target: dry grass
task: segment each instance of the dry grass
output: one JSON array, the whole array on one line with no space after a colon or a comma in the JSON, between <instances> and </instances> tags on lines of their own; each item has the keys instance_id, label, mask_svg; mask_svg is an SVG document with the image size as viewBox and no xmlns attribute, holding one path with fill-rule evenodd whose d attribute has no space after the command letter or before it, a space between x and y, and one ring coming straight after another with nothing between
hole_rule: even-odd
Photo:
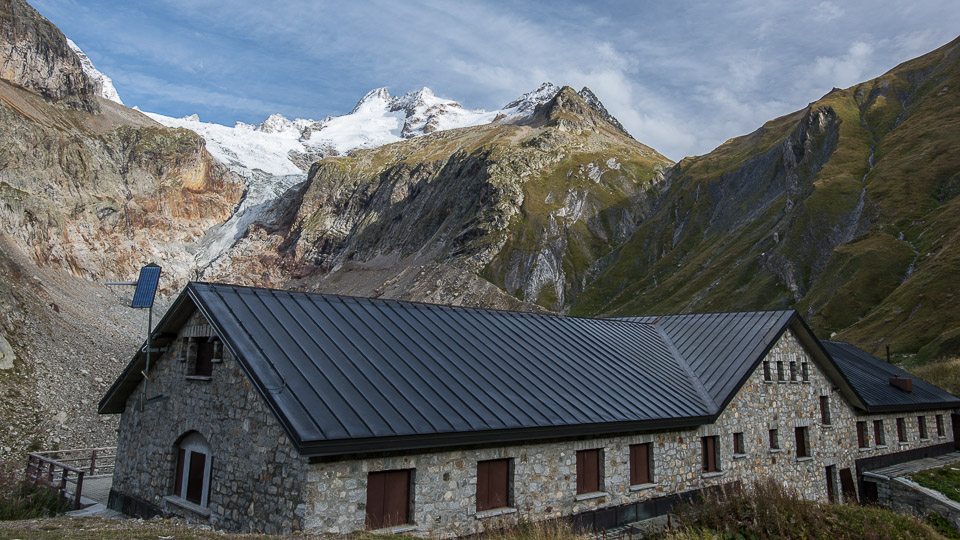
<instances>
[{"instance_id":1,"label":"dry grass","mask_svg":"<svg viewBox=\"0 0 960 540\"><path fill-rule=\"evenodd\" d=\"M955 395L960 395L960 357L942 359L922 365L916 366L908 367L909 371L918 377L947 391Z\"/></svg>"}]
</instances>

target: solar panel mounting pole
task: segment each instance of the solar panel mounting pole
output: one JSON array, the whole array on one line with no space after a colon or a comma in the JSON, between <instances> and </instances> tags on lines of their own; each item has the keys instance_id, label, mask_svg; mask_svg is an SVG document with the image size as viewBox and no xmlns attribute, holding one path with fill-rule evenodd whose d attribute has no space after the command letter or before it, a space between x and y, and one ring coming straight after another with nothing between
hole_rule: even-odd
<instances>
[{"instance_id":1,"label":"solar panel mounting pole","mask_svg":"<svg viewBox=\"0 0 960 540\"><path fill-rule=\"evenodd\" d=\"M144 385L140 403L140 410L144 411L148 387L152 342L152 309L160 275L162 268L153 262L141 268L137 282L107 282L107 285L131 285L136 287L131 305L132 308L148 308L148 326L147 339L146 362L145 368L142 373L144 380Z\"/></svg>"}]
</instances>

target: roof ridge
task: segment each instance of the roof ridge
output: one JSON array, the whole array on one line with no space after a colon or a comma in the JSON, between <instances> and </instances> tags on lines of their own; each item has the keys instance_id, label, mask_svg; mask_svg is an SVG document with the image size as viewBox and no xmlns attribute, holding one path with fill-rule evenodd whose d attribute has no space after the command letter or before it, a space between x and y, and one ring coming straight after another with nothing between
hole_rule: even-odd
<instances>
[{"instance_id":1,"label":"roof ridge","mask_svg":"<svg viewBox=\"0 0 960 540\"><path fill-rule=\"evenodd\" d=\"M655 323L645 323L650 325L656 330L667 346L671 354L684 369L692 382L697 392L709 408L711 416L717 414L718 410L718 405L706 389L702 381L676 347L674 343L660 325Z\"/></svg>"}]
</instances>

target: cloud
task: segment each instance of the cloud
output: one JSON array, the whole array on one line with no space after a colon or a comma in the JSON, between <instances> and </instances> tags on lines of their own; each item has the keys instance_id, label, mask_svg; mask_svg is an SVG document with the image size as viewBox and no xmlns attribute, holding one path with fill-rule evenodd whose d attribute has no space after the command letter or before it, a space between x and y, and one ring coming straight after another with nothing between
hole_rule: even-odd
<instances>
[{"instance_id":1,"label":"cloud","mask_svg":"<svg viewBox=\"0 0 960 540\"><path fill-rule=\"evenodd\" d=\"M872 59L873 47L866 43L857 40L850 47L846 54L833 57L817 57L812 65L811 74L822 82L832 81L833 85L844 88L862 81Z\"/></svg>"}]
</instances>

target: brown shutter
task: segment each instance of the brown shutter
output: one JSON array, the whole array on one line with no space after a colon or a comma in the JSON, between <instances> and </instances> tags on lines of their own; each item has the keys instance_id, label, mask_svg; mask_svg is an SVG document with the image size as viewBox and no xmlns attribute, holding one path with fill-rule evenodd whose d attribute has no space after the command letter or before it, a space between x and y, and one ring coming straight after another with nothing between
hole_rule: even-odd
<instances>
[{"instance_id":1,"label":"brown shutter","mask_svg":"<svg viewBox=\"0 0 960 540\"><path fill-rule=\"evenodd\" d=\"M866 423L861 421L856 424L857 430L858 448L864 448L867 446L866 441Z\"/></svg>"},{"instance_id":2,"label":"brown shutter","mask_svg":"<svg viewBox=\"0 0 960 540\"><path fill-rule=\"evenodd\" d=\"M646 443L642 444L630 445L630 463L631 485L638 485L651 483L650 474L649 444Z\"/></svg>"},{"instance_id":3,"label":"brown shutter","mask_svg":"<svg viewBox=\"0 0 960 540\"><path fill-rule=\"evenodd\" d=\"M853 503L857 501L857 497L856 490L851 471L849 468L840 469L840 476L842 492L846 503Z\"/></svg>"},{"instance_id":4,"label":"brown shutter","mask_svg":"<svg viewBox=\"0 0 960 540\"><path fill-rule=\"evenodd\" d=\"M489 482L488 501L491 508L502 508L508 506L508 486L509 460L505 459L490 461L489 472Z\"/></svg>"},{"instance_id":5,"label":"brown shutter","mask_svg":"<svg viewBox=\"0 0 960 540\"><path fill-rule=\"evenodd\" d=\"M188 480L187 481L186 499L196 504L202 504L202 495L204 480L204 473L206 458L206 454L191 451Z\"/></svg>"},{"instance_id":6,"label":"brown shutter","mask_svg":"<svg viewBox=\"0 0 960 540\"><path fill-rule=\"evenodd\" d=\"M482 511L492 508L489 504L489 487L490 465L490 461L483 461L477 463L477 511Z\"/></svg>"},{"instance_id":7,"label":"brown shutter","mask_svg":"<svg viewBox=\"0 0 960 540\"><path fill-rule=\"evenodd\" d=\"M825 467L826 479L826 484L828 497L828 501L832 503L836 501L835 487L834 470L834 466L833 465Z\"/></svg>"},{"instance_id":8,"label":"brown shutter","mask_svg":"<svg viewBox=\"0 0 960 540\"><path fill-rule=\"evenodd\" d=\"M576 455L577 459L577 494L596 492L599 491L599 449L577 451Z\"/></svg>"},{"instance_id":9,"label":"brown shutter","mask_svg":"<svg viewBox=\"0 0 960 540\"><path fill-rule=\"evenodd\" d=\"M703 471L706 472L713 472L717 471L716 452L716 436L702 437Z\"/></svg>"},{"instance_id":10,"label":"brown shutter","mask_svg":"<svg viewBox=\"0 0 960 540\"><path fill-rule=\"evenodd\" d=\"M716 456L716 436L712 436L708 438L710 442L709 447L710 451L709 455L710 461L710 471L718 471L717 461Z\"/></svg>"},{"instance_id":11,"label":"brown shutter","mask_svg":"<svg viewBox=\"0 0 960 540\"><path fill-rule=\"evenodd\" d=\"M797 444L796 453L797 457L806 457L806 444L804 428L800 427L796 427L795 430L796 446Z\"/></svg>"},{"instance_id":12,"label":"brown shutter","mask_svg":"<svg viewBox=\"0 0 960 540\"><path fill-rule=\"evenodd\" d=\"M178 497L182 497L183 476L185 459L186 457L184 449L180 448L178 452L175 481L174 494Z\"/></svg>"},{"instance_id":13,"label":"brown shutter","mask_svg":"<svg viewBox=\"0 0 960 540\"><path fill-rule=\"evenodd\" d=\"M410 469L369 473L367 491L367 527L371 529L378 529L407 523L409 519Z\"/></svg>"}]
</instances>

